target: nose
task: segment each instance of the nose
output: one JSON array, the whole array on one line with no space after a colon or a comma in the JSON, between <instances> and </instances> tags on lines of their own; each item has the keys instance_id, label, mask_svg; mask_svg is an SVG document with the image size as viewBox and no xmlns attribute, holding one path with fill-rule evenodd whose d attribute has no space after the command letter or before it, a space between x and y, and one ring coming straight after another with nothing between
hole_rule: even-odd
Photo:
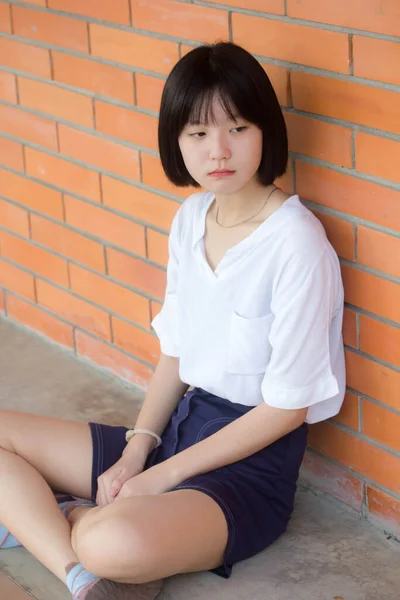
<instances>
[{"instance_id":1,"label":"nose","mask_svg":"<svg viewBox=\"0 0 400 600\"><path fill-rule=\"evenodd\" d=\"M217 160L230 159L231 153L229 145L225 135L221 133L216 132L210 139L210 160Z\"/></svg>"}]
</instances>

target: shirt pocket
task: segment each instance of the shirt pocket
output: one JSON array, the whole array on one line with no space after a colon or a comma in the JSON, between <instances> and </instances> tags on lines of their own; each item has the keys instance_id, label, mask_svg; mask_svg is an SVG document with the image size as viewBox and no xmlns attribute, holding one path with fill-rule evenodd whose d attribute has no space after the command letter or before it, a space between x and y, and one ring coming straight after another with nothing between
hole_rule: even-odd
<instances>
[{"instance_id":1,"label":"shirt pocket","mask_svg":"<svg viewBox=\"0 0 400 600\"><path fill-rule=\"evenodd\" d=\"M247 375L259 374L265 372L272 350L268 337L274 317L271 313L260 317L252 318L246 318L233 311L232 316L229 339L228 360L227 371L231 373Z\"/></svg>"}]
</instances>

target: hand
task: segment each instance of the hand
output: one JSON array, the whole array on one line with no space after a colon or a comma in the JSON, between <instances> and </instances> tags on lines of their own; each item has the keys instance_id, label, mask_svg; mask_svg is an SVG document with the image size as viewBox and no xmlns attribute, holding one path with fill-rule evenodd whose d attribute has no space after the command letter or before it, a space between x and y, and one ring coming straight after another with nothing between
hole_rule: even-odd
<instances>
[{"instance_id":1,"label":"hand","mask_svg":"<svg viewBox=\"0 0 400 600\"><path fill-rule=\"evenodd\" d=\"M116 499L145 495L157 495L165 492L179 484L175 482L171 473L165 469L166 461L130 478L123 484L119 493Z\"/></svg>"},{"instance_id":2,"label":"hand","mask_svg":"<svg viewBox=\"0 0 400 600\"><path fill-rule=\"evenodd\" d=\"M112 503L120 491L125 482L135 476L142 472L145 464L145 457L132 454L126 454L121 457L113 466L102 474L98 479L98 490L96 498L96 505L101 506Z\"/></svg>"}]
</instances>

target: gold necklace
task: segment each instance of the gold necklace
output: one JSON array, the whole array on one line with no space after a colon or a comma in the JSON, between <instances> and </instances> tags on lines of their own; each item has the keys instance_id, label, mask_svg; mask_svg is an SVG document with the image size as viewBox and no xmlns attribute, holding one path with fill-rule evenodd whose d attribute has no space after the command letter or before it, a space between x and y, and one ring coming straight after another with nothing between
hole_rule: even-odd
<instances>
[{"instance_id":1,"label":"gold necklace","mask_svg":"<svg viewBox=\"0 0 400 600\"><path fill-rule=\"evenodd\" d=\"M216 222L220 227L227 228L232 228L249 221L256 217L264 208L273 192L277 190L277 186L274 186L261 207L257 212L250 217L240 222L233 225L226 226L221 224L218 220L218 218L219 208L217 204L216 215Z\"/></svg>"}]
</instances>

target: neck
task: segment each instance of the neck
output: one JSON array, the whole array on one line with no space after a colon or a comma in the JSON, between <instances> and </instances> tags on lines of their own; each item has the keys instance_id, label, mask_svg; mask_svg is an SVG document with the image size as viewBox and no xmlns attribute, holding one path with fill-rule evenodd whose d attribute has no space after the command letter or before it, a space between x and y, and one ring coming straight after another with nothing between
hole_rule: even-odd
<instances>
[{"instance_id":1,"label":"neck","mask_svg":"<svg viewBox=\"0 0 400 600\"><path fill-rule=\"evenodd\" d=\"M218 211L218 221L223 224L228 226L248 217L260 209L275 186L271 185L266 187L258 185L254 186L252 190L240 190L237 194L225 195L216 194L215 199L215 210Z\"/></svg>"}]
</instances>

